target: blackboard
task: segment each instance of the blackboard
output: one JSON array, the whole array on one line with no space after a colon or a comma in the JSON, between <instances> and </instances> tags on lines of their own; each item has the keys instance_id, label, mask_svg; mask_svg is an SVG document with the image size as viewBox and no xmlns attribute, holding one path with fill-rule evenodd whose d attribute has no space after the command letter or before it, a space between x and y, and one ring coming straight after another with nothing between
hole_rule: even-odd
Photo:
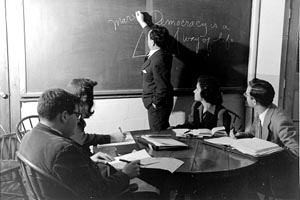
<instances>
[{"instance_id":1,"label":"blackboard","mask_svg":"<svg viewBox=\"0 0 300 200\"><path fill-rule=\"evenodd\" d=\"M172 83L175 88L195 88L196 78L201 74L210 74L218 77L224 87L235 87L245 86L247 77L250 27L251 9L251 0L145 0L24 0L24 25L26 72L26 93L40 92L48 88L59 87L64 88L72 78L86 77L98 81L96 91L108 92L115 91L127 91L140 90L142 82L140 68L143 62L143 57L147 51L145 40L140 27L135 18L135 10L147 11L152 17L153 23L165 26L169 31L172 38L170 45L173 54Z\"/></svg>"}]
</instances>

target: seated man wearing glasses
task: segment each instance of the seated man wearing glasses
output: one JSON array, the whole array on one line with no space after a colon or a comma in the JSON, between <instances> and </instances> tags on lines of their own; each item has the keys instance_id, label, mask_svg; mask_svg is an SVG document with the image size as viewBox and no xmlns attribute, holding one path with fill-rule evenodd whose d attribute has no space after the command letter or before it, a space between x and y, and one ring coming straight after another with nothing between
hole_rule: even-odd
<instances>
[{"instance_id":1,"label":"seated man wearing glasses","mask_svg":"<svg viewBox=\"0 0 300 200\"><path fill-rule=\"evenodd\" d=\"M299 197L299 181L298 177L299 153L299 134L296 130L291 119L284 113L284 111L272 103L275 93L273 86L267 81L255 78L249 82L247 89L244 95L247 101L248 105L254 109L256 117L251 127L249 132L238 132L234 135L230 135L235 138L256 137L275 143L284 148L285 150L266 161L261 163L259 172L252 176L256 182L248 185L255 186L255 190L277 198L288 199L294 199L295 197Z\"/></svg>"},{"instance_id":2,"label":"seated man wearing glasses","mask_svg":"<svg viewBox=\"0 0 300 200\"><path fill-rule=\"evenodd\" d=\"M103 177L96 163L100 160L97 153L90 157L86 154L85 149L69 138L74 134L80 116L79 107L79 98L61 89L52 89L43 93L39 99L37 109L40 119L40 123L23 137L20 147L19 152L32 163L44 171L72 189L77 192L78 196L74 196L61 187L42 177L38 183L42 189L42 192L46 199L107 199L125 190L129 187L129 180L134 177L138 176L140 172L139 161L135 161L128 164L121 170L108 177ZM35 199L32 195L30 199Z\"/></svg>"}]
</instances>

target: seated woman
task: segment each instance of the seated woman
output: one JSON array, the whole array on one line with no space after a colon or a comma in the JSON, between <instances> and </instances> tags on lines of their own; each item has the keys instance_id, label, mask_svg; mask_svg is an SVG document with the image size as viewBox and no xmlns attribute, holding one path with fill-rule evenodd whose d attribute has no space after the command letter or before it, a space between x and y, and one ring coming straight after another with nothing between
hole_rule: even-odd
<instances>
[{"instance_id":1,"label":"seated woman","mask_svg":"<svg viewBox=\"0 0 300 200\"><path fill-rule=\"evenodd\" d=\"M81 98L81 112L82 116L78 122L78 126L77 133L72 136L73 140L82 146L90 153L89 146L93 145L110 143L113 142L120 142L124 141L126 136L119 132L113 133L109 135L97 134L86 134L84 130L86 123L83 119L88 118L94 114L93 108L94 102L93 89L97 84L97 82L89 79L83 78L78 79L74 79L70 82L66 88L67 91ZM106 157L109 159L111 158Z\"/></svg>"},{"instance_id":2,"label":"seated woman","mask_svg":"<svg viewBox=\"0 0 300 200\"><path fill-rule=\"evenodd\" d=\"M187 128L191 129L206 128L211 129L215 127L224 126L227 133L229 133L230 129L231 121L231 117L228 110L222 105L223 101L218 81L214 77L206 76L200 76L197 81L196 89L194 91L194 98L195 102L193 104L191 109L191 113L188 117L185 123L181 125L178 125L174 128Z\"/></svg>"}]
</instances>

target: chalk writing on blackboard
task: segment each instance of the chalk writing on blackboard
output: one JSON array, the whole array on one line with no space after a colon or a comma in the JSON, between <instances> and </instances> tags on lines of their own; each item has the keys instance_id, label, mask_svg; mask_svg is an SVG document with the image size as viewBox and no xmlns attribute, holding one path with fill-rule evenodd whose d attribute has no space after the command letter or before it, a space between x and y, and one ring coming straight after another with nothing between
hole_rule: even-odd
<instances>
[{"instance_id":1,"label":"chalk writing on blackboard","mask_svg":"<svg viewBox=\"0 0 300 200\"><path fill-rule=\"evenodd\" d=\"M153 10L153 11L149 13L153 16L154 24L155 24L167 27L174 27L176 28L174 33L169 32L176 40L176 41L188 46L192 50L196 52L200 52L201 48L210 51L210 45L221 40L224 40L225 49L230 49L230 45L234 40L230 33L231 29L229 25L225 24L218 24L215 22L209 23L203 20L199 20L173 19L166 19L161 11L157 10ZM112 24L115 31L118 31L118 26L125 25L130 22L136 20L134 14L125 16L114 19L109 19L108 22ZM138 37L135 47L133 51L132 58L142 57L146 55L136 54L136 50L140 42L145 42L141 41L142 33ZM188 29L195 29L195 31L188 32ZM213 32L213 35L210 33Z\"/></svg>"}]
</instances>

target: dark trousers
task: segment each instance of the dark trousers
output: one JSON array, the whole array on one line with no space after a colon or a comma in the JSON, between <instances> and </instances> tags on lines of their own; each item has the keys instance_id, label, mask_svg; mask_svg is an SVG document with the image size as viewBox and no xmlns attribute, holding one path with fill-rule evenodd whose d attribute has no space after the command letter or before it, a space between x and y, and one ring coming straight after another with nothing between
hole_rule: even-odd
<instances>
[{"instance_id":1,"label":"dark trousers","mask_svg":"<svg viewBox=\"0 0 300 200\"><path fill-rule=\"evenodd\" d=\"M158 106L155 108L151 105L149 106L148 111L148 118L150 129L154 131L159 131L167 129L170 125L169 123L169 119L173 106L173 101L170 101L170 102L164 105Z\"/></svg>"}]
</instances>

